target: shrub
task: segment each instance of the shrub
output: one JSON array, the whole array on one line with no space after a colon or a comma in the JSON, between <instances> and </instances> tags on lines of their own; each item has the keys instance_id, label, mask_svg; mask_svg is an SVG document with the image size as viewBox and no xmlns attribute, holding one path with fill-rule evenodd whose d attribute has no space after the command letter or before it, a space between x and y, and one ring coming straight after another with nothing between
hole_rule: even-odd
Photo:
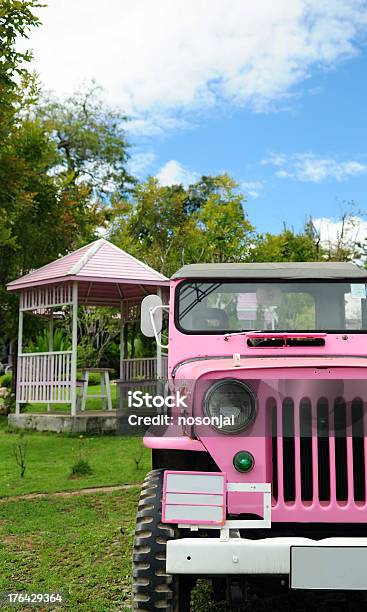
<instances>
[{"instance_id":1,"label":"shrub","mask_svg":"<svg viewBox=\"0 0 367 612\"><path fill-rule=\"evenodd\" d=\"M94 386L99 385L101 381L101 377L100 374L96 373L90 373L89 376L89 384L90 386Z\"/></svg>"},{"instance_id":2,"label":"shrub","mask_svg":"<svg viewBox=\"0 0 367 612\"><path fill-rule=\"evenodd\" d=\"M25 473L27 464L26 460L27 458L27 440L25 439L24 432L21 432L18 437L18 440L13 449L14 455L16 462L19 467L20 471L20 478L24 478Z\"/></svg>"},{"instance_id":3,"label":"shrub","mask_svg":"<svg viewBox=\"0 0 367 612\"><path fill-rule=\"evenodd\" d=\"M13 373L9 372L0 377L0 387L5 387L10 388L12 383L12 374Z\"/></svg>"},{"instance_id":4,"label":"shrub","mask_svg":"<svg viewBox=\"0 0 367 612\"><path fill-rule=\"evenodd\" d=\"M26 352L49 352L49 347L50 335L48 330L45 330L37 335L33 341L28 342L24 350ZM54 329L53 344L53 351L63 351L71 349L71 344L64 331L59 328Z\"/></svg>"},{"instance_id":5,"label":"shrub","mask_svg":"<svg viewBox=\"0 0 367 612\"><path fill-rule=\"evenodd\" d=\"M89 385L92 386L96 386L100 384L101 382L101 375L98 373L90 373L89 376ZM84 383L84 377L83 370L78 370L77 375L78 382L79 381L83 381Z\"/></svg>"},{"instance_id":6,"label":"shrub","mask_svg":"<svg viewBox=\"0 0 367 612\"><path fill-rule=\"evenodd\" d=\"M7 396L3 400L2 406L1 406L3 414L7 415L10 413L14 413L15 411L16 403L16 399L14 394L10 392L9 392ZM22 411L24 411L26 405L28 404L22 404Z\"/></svg>"},{"instance_id":7,"label":"shrub","mask_svg":"<svg viewBox=\"0 0 367 612\"><path fill-rule=\"evenodd\" d=\"M86 459L81 458L72 466L71 471L71 477L90 475L94 472L93 471L89 463Z\"/></svg>"},{"instance_id":8,"label":"shrub","mask_svg":"<svg viewBox=\"0 0 367 612\"><path fill-rule=\"evenodd\" d=\"M72 467L71 470L70 478L76 478L76 477L89 475L93 473L93 471L89 463L85 457L83 435L80 436L76 461Z\"/></svg>"}]
</instances>

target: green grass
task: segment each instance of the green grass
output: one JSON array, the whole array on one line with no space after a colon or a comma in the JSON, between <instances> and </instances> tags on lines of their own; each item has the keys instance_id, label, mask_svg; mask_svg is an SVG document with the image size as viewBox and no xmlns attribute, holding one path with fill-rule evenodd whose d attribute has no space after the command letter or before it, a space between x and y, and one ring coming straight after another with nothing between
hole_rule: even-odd
<instances>
[{"instance_id":1,"label":"green grass","mask_svg":"<svg viewBox=\"0 0 367 612\"><path fill-rule=\"evenodd\" d=\"M62 592L68 600L61 610L88 612L130 612L131 552L139 491L137 487L129 490L70 497L16 501L8 500L0 505L0 592L12 591L47 592ZM341 594L290 592L286 589L280 594L272 594L264 589L265 583L249 593L248 612L282 612L286 610L305 612L313 609L324 612L349 610L356 612L366 609L366 596L362 594ZM192 595L191 612L226 612L227 606L210 601L210 587L208 581L200 580ZM15 608L3 607L3 611L10 612ZM36 610L47 610L37 606ZM21 608L25 612L30 608Z\"/></svg>"},{"instance_id":2,"label":"green grass","mask_svg":"<svg viewBox=\"0 0 367 612\"><path fill-rule=\"evenodd\" d=\"M54 498L16 502L8 501L0 505L0 591L7 591L64 592L68 601L62 610L108 612L129 610L130 586L131 549L136 509L139 493L138 488L130 490L68 498ZM9 611L15 608L2 608Z\"/></svg>"},{"instance_id":3,"label":"green grass","mask_svg":"<svg viewBox=\"0 0 367 612\"><path fill-rule=\"evenodd\" d=\"M0 423L0 496L4 498L0 503L0 591L61 592L67 597L67 603L60 609L75 612L130 612L131 551L139 487L70 497L53 497L13 500L11 496L28 493L76 490L87 487L140 482L150 467L150 452L142 447L141 439L109 436L79 438L64 435L30 432L20 439L18 434L7 432L6 418L2 417ZM347 594L347 603L336 594L332 596L332 603L325 594L303 594L285 591L279 595L268 594L260 584L257 592L253 591L249 594L248 612L276 612L290 609L301 612L312 609L323 611L348 609L356 612L366 608L366 598L360 601L354 594ZM225 612L226 606L210 601L210 584L201 579L193 592L191 612ZM27 440L27 472L22 480L13 453L14 445L21 440ZM82 444L82 454L93 470L92 474L70 479L71 468L80 456ZM134 458L140 457L142 462L137 470ZM5 611L11 612L14 608L1 607ZM30 608L16 608L25 612Z\"/></svg>"},{"instance_id":4,"label":"green grass","mask_svg":"<svg viewBox=\"0 0 367 612\"><path fill-rule=\"evenodd\" d=\"M142 446L142 439L113 436L85 436L79 437L60 434L27 432L22 439L27 442L26 469L25 476L22 480L14 455L14 448L20 439L18 433L8 433L6 429L6 420L3 416L0 420L0 496L12 496L26 493L64 491L90 487L141 482L150 467L150 451ZM73 479L69 478L72 466L78 461L80 453L88 462L93 470L92 474ZM138 470L135 460L141 459Z\"/></svg>"}]
</instances>

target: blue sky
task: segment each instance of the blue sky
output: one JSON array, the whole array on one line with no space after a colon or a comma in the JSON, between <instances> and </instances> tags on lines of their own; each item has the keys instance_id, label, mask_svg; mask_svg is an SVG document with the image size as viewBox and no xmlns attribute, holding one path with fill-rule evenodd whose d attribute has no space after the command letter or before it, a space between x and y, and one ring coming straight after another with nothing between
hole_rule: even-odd
<instances>
[{"instance_id":1,"label":"blue sky","mask_svg":"<svg viewBox=\"0 0 367 612\"><path fill-rule=\"evenodd\" d=\"M261 231L279 231L284 221L296 229L301 227L307 216L337 218L344 208L344 202L354 201L359 209L367 210L367 98L367 49L361 50L358 56L327 71L318 70L298 88L294 99L283 104L277 112L255 113L245 108L226 108L216 112L212 110L205 116L199 117L195 128L169 132L163 136L135 139L140 151L149 150L150 146L156 156L141 174L158 172L162 166L173 159L181 164L189 173L210 174L227 171L240 183L247 197L247 208L250 218ZM313 159L313 171L305 174L292 170L297 155ZM343 170L343 165L353 160L364 167L357 166L355 173ZM287 160L278 166L270 162L279 156ZM283 169L293 176L276 176ZM324 165L325 160L334 160L336 166ZM319 175L320 166L326 169Z\"/></svg>"},{"instance_id":2,"label":"blue sky","mask_svg":"<svg viewBox=\"0 0 367 612\"><path fill-rule=\"evenodd\" d=\"M142 179L149 174L157 175L162 183L190 182L202 174L214 174L226 171L236 179L247 196L246 210L259 231L280 231L283 222L299 230L309 214L331 227L341 212L345 201L354 201L361 211L367 210L366 78L367 72L367 2L363 0L325 0L321 3L314 0L265 0L261 2L237 0L155 0L109 0L101 17L98 0L49 0L49 7L39 13L44 25L31 38L29 46L34 48L35 65L45 86L63 96L92 78L102 85L107 101L130 115L129 138L133 145L131 167ZM367 230L361 214L361 228Z\"/></svg>"}]
</instances>

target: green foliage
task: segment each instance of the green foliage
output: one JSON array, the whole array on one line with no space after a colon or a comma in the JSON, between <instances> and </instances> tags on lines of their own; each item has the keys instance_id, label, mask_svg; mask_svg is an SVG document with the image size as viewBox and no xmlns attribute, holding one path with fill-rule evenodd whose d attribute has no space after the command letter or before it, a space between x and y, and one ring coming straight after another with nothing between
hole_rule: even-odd
<instances>
[{"instance_id":1,"label":"green foliage","mask_svg":"<svg viewBox=\"0 0 367 612\"><path fill-rule=\"evenodd\" d=\"M101 379L101 378L100 374L91 372L90 374L89 372L89 378L88 383L89 381L89 386L96 386L100 385Z\"/></svg>"},{"instance_id":2,"label":"green foliage","mask_svg":"<svg viewBox=\"0 0 367 612\"><path fill-rule=\"evenodd\" d=\"M5 414L13 413L15 412L16 404L16 398L14 393L9 392L3 401L3 407L5 410ZM25 404L22 404L23 408L24 408Z\"/></svg>"},{"instance_id":3,"label":"green foliage","mask_svg":"<svg viewBox=\"0 0 367 612\"><path fill-rule=\"evenodd\" d=\"M81 435L80 437L77 458L71 469L70 478L82 476L86 476L91 475L93 471L88 461L85 456L85 447L84 442Z\"/></svg>"},{"instance_id":4,"label":"green foliage","mask_svg":"<svg viewBox=\"0 0 367 612\"><path fill-rule=\"evenodd\" d=\"M71 477L91 475L93 471L89 463L86 459L78 459L76 463L72 466L71 471Z\"/></svg>"},{"instance_id":5,"label":"green foliage","mask_svg":"<svg viewBox=\"0 0 367 612\"><path fill-rule=\"evenodd\" d=\"M226 174L217 178L217 188L200 207L196 215L196 222L198 230L200 231L198 261L215 262L239 262L244 260L248 255L250 243L254 229L244 211L245 196L237 190L238 186L234 180Z\"/></svg>"},{"instance_id":6,"label":"green foliage","mask_svg":"<svg viewBox=\"0 0 367 612\"><path fill-rule=\"evenodd\" d=\"M285 226L282 232L278 235L269 233L257 235L251 253L251 260L261 262L283 262L292 261L296 262L309 261L352 261L365 255L365 246L358 241L357 225L360 219L361 213L355 209L354 202L345 203L345 209L339 218L340 230L334 240L321 241L319 232L315 228L312 218L308 219L302 231L297 233Z\"/></svg>"},{"instance_id":7,"label":"green foliage","mask_svg":"<svg viewBox=\"0 0 367 612\"><path fill-rule=\"evenodd\" d=\"M97 307L79 308L78 319L78 367L99 367L104 359L108 348L111 343L119 337L120 329L120 321L117 309ZM70 330L71 320L67 319L67 325Z\"/></svg>"},{"instance_id":8,"label":"green foliage","mask_svg":"<svg viewBox=\"0 0 367 612\"><path fill-rule=\"evenodd\" d=\"M49 352L50 335L48 330L44 330L36 336L34 340L30 340L26 346L24 352ZM53 339L53 351L63 351L70 350L71 346L70 340L63 329L58 328L54 330Z\"/></svg>"},{"instance_id":9,"label":"green foliage","mask_svg":"<svg viewBox=\"0 0 367 612\"><path fill-rule=\"evenodd\" d=\"M161 186L156 178L150 178L144 183L138 185L132 202L113 202L113 215L110 236L117 245L133 254L164 274L169 276L183 264L207 261L241 261L247 257L253 230L244 210L244 195L238 191L238 186L227 174L214 177L204 177L199 181L186 189L182 185Z\"/></svg>"},{"instance_id":10,"label":"green foliage","mask_svg":"<svg viewBox=\"0 0 367 612\"><path fill-rule=\"evenodd\" d=\"M28 441L26 440L24 432L21 432L18 436L17 442L14 444L13 451L15 459L20 471L20 478L24 478L27 465L27 451Z\"/></svg>"},{"instance_id":11,"label":"green foliage","mask_svg":"<svg viewBox=\"0 0 367 612\"><path fill-rule=\"evenodd\" d=\"M2 387L11 388L12 382L12 374L13 373L9 372L0 377L0 387Z\"/></svg>"},{"instance_id":12,"label":"green foliage","mask_svg":"<svg viewBox=\"0 0 367 612\"><path fill-rule=\"evenodd\" d=\"M12 123L15 109L21 98L21 91L18 86L20 79L23 83L29 79L29 74L25 66L32 58L32 54L28 51L20 51L15 47L19 38L27 38L30 30L41 23L32 11L36 8L42 6L35 0L2 0L0 4L0 53L1 57L0 68L0 141L6 138L9 127Z\"/></svg>"},{"instance_id":13,"label":"green foliage","mask_svg":"<svg viewBox=\"0 0 367 612\"><path fill-rule=\"evenodd\" d=\"M94 85L61 103L56 100L39 101L40 93L34 76L27 72L25 65L31 58L31 53L17 51L18 39L27 36L31 28L40 24L39 20L31 11L41 6L36 0L4 0L0 4L0 48L2 59L0 63L0 327L3 343L15 337L17 325L17 297L6 292L6 283L96 238L96 228L105 225L109 199L115 191L121 199L132 180L126 170L127 146L123 125L127 118L105 107ZM37 326L27 321L26 325L33 334Z\"/></svg>"},{"instance_id":14,"label":"green foliage","mask_svg":"<svg viewBox=\"0 0 367 612\"><path fill-rule=\"evenodd\" d=\"M325 259L323 250L320 245L320 240L311 220L306 223L303 232L297 233L285 227L282 233L275 235L269 233L258 235L251 253L251 260L257 262L285 262L320 261Z\"/></svg>"},{"instance_id":15,"label":"green foliage","mask_svg":"<svg viewBox=\"0 0 367 612\"><path fill-rule=\"evenodd\" d=\"M49 134L54 143L59 155L57 173L65 185L74 190L83 186L92 197L97 200L103 199L105 205L112 196L124 196L135 182L126 169L126 163L128 159L128 146L124 128L127 120L126 116L107 107L100 97L101 89L93 82L89 87L61 101L53 98L43 100L35 110L36 114L46 133Z\"/></svg>"}]
</instances>

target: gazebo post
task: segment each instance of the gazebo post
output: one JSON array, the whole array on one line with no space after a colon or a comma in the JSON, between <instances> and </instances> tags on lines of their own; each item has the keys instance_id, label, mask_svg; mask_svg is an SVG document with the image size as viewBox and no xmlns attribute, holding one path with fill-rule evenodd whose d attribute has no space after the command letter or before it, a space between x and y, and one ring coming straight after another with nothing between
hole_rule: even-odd
<instances>
[{"instance_id":1,"label":"gazebo post","mask_svg":"<svg viewBox=\"0 0 367 612\"><path fill-rule=\"evenodd\" d=\"M78 282L74 280L72 288L72 344L71 367L71 388L70 392L71 406L71 416L76 416L76 388L77 366L77 330L78 308Z\"/></svg>"},{"instance_id":2,"label":"gazebo post","mask_svg":"<svg viewBox=\"0 0 367 612\"><path fill-rule=\"evenodd\" d=\"M53 309L51 309L51 313L49 321L49 352L52 353L54 349L54 324L53 313ZM51 404L49 401L47 404L47 411L50 412L51 410ZM51 363L53 364L52 357L51 359ZM52 378L53 376L53 371L51 374ZM48 392L49 394L49 389Z\"/></svg>"},{"instance_id":3,"label":"gazebo post","mask_svg":"<svg viewBox=\"0 0 367 612\"><path fill-rule=\"evenodd\" d=\"M160 345L161 341L161 332L159 332L158 337L158 341L160 341L156 343L156 376L158 380L162 380L162 349ZM162 300L162 291L160 287L157 287L157 294Z\"/></svg>"},{"instance_id":4,"label":"gazebo post","mask_svg":"<svg viewBox=\"0 0 367 612\"><path fill-rule=\"evenodd\" d=\"M121 381L123 380L124 376L124 361L123 361L125 356L124 353L124 327L125 323L124 316L124 311L123 302L121 302L120 311L120 369L119 376Z\"/></svg>"},{"instance_id":5,"label":"gazebo post","mask_svg":"<svg viewBox=\"0 0 367 612\"><path fill-rule=\"evenodd\" d=\"M120 309L120 363L119 378L121 383L124 379L124 360L125 356L124 351L124 338L125 330L124 305L121 300ZM123 389L120 385L120 390L118 395L119 401L119 408L122 409L123 405Z\"/></svg>"},{"instance_id":6,"label":"gazebo post","mask_svg":"<svg viewBox=\"0 0 367 612\"><path fill-rule=\"evenodd\" d=\"M19 383L20 379L20 372L21 360L20 356L22 352L23 340L23 318L24 314L22 308L22 296L20 296L19 309L18 334L18 339L17 362L17 374L16 397L17 401L20 395L20 387ZM20 415L20 402L16 401L16 415Z\"/></svg>"}]
</instances>

